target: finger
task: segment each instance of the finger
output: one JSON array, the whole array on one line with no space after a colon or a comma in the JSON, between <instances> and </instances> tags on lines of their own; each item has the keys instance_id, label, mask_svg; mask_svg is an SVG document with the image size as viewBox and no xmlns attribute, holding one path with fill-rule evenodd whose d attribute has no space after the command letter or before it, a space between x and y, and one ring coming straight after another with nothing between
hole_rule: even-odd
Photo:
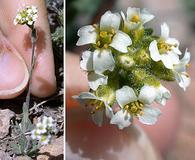
<instances>
[{"instance_id":1,"label":"finger","mask_svg":"<svg viewBox=\"0 0 195 160\"><path fill-rule=\"evenodd\" d=\"M21 9L23 5L34 5L38 7L38 18L34 26L37 28L38 39L36 45L36 62L35 67L33 72L32 83L32 88L31 93L36 96L41 97L46 97L51 95L55 92L56 88L56 82L53 55L51 41L49 26L47 18L47 14L44 0L19 0L10 2L6 0L1 0L0 5L0 17L1 19L0 24L0 28L6 37L15 47L24 59L28 67L30 67L31 57L31 52L32 50L30 36L30 29L26 26L16 25L15 27L13 24L13 20L16 15L18 9Z\"/></svg>"},{"instance_id":2,"label":"finger","mask_svg":"<svg viewBox=\"0 0 195 160\"><path fill-rule=\"evenodd\" d=\"M12 45L2 34L0 31L0 79L0 99L8 99L13 98L17 96L23 92L28 83L29 75L27 67L23 59L20 55Z\"/></svg>"}]
</instances>

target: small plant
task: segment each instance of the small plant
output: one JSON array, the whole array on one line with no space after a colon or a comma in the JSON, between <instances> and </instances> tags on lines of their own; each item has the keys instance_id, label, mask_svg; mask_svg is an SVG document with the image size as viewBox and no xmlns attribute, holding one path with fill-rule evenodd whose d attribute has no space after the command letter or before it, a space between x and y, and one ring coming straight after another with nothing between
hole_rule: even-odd
<instances>
[{"instance_id":1,"label":"small plant","mask_svg":"<svg viewBox=\"0 0 195 160\"><path fill-rule=\"evenodd\" d=\"M57 12L58 18L58 22L60 25L61 26L57 27L54 33L52 33L52 40L58 45L63 45L64 39L64 24L63 20L64 18L63 14L64 10L62 10L64 9L60 10Z\"/></svg>"},{"instance_id":2,"label":"small plant","mask_svg":"<svg viewBox=\"0 0 195 160\"><path fill-rule=\"evenodd\" d=\"M29 117L30 99L31 83L32 75L34 68L36 57L35 50L37 39L37 34L36 30L35 25L34 25L38 17L38 8L35 6L26 6L25 8L19 11L18 12L14 20L14 25L26 25L31 31L32 54L31 57L31 66L29 70L29 81L26 99L24 103L23 104L23 114L22 118L21 123L18 124L17 121L14 126L15 134L19 134L17 136L13 138L15 142L11 144L14 153L17 155L27 155L33 157L35 156L39 148L43 145L47 145L51 140L52 133L55 133L56 129L56 124L53 119L52 117L48 117L44 116L44 117L38 119L38 123L34 125L31 121Z\"/></svg>"}]
</instances>

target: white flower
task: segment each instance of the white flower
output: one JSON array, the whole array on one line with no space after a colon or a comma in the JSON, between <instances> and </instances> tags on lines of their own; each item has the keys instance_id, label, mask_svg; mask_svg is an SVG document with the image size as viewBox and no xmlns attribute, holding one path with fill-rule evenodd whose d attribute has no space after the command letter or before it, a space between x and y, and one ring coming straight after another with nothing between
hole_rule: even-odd
<instances>
[{"instance_id":1,"label":"white flower","mask_svg":"<svg viewBox=\"0 0 195 160\"><path fill-rule=\"evenodd\" d=\"M179 62L179 56L177 56L182 54L180 50L179 49L179 43L176 39L172 38L169 37L169 28L167 24L165 23L164 22L161 26L161 37L159 41L158 42L155 40L150 43L149 49L151 57L154 61L159 62L157 61L162 61L162 62L165 66L165 67L169 69L173 69L173 65L178 64Z\"/></svg>"},{"instance_id":2,"label":"white flower","mask_svg":"<svg viewBox=\"0 0 195 160\"><path fill-rule=\"evenodd\" d=\"M123 12L121 12L122 19L123 17L124 23L125 31L129 32L130 30L135 29L141 25L142 25L150 21L154 18L154 15L150 14L146 9L144 9L141 11L140 12L140 8L136 8L128 7L127 12L127 16L126 18Z\"/></svg>"},{"instance_id":3,"label":"white flower","mask_svg":"<svg viewBox=\"0 0 195 160\"><path fill-rule=\"evenodd\" d=\"M111 107L109 105L110 102L109 97L103 98L105 97L98 97L93 94L89 92L83 92L78 96L74 96L72 97L76 99L83 105L88 105L93 107L92 115L92 119L96 125L101 126L103 122L103 116L105 110L105 112L107 117L111 118L113 114Z\"/></svg>"},{"instance_id":4,"label":"white flower","mask_svg":"<svg viewBox=\"0 0 195 160\"><path fill-rule=\"evenodd\" d=\"M104 49L109 47L109 46L119 51L124 53L128 52L127 47L128 46L132 44L131 38L125 33L120 31L119 32L119 28L121 21L120 15L117 13L113 13L109 11L108 11L103 15L102 16L100 22L100 27L91 25L85 26L79 29L78 32L79 40L78 38L77 44L78 46L88 44L96 44L96 47L99 49Z\"/></svg>"},{"instance_id":5,"label":"white flower","mask_svg":"<svg viewBox=\"0 0 195 160\"><path fill-rule=\"evenodd\" d=\"M80 67L84 70L89 72L88 77L88 82L91 89L96 90L99 86L100 85L106 85L108 77L102 74L102 73L104 70L108 70L112 71L114 68L114 60L112 56L112 53L108 51L109 52L101 53L100 54L99 50L96 50L95 52L88 51L84 51L82 54L82 59L80 63Z\"/></svg>"},{"instance_id":6,"label":"white flower","mask_svg":"<svg viewBox=\"0 0 195 160\"><path fill-rule=\"evenodd\" d=\"M166 100L168 100L171 96L170 91L163 86L161 84L157 89L157 95L155 99L156 102L164 106L165 104L166 106Z\"/></svg>"},{"instance_id":7,"label":"white flower","mask_svg":"<svg viewBox=\"0 0 195 160\"><path fill-rule=\"evenodd\" d=\"M34 24L38 17L38 10L36 6L26 6L25 8L19 11L18 12L14 20L14 25L21 24L19 25L23 25L25 24L29 26L32 26Z\"/></svg>"},{"instance_id":8,"label":"white flower","mask_svg":"<svg viewBox=\"0 0 195 160\"><path fill-rule=\"evenodd\" d=\"M50 128L52 128L54 124L54 121L52 117L50 117L44 116L42 120L43 125L45 125Z\"/></svg>"},{"instance_id":9,"label":"white flower","mask_svg":"<svg viewBox=\"0 0 195 160\"><path fill-rule=\"evenodd\" d=\"M49 143L51 140L51 135L42 135L41 140L40 138L39 142L41 145L45 145L49 144Z\"/></svg>"},{"instance_id":10,"label":"white flower","mask_svg":"<svg viewBox=\"0 0 195 160\"><path fill-rule=\"evenodd\" d=\"M47 125L42 123L43 122L38 122L36 125L36 133L39 134L43 134L47 132Z\"/></svg>"},{"instance_id":11,"label":"white flower","mask_svg":"<svg viewBox=\"0 0 195 160\"><path fill-rule=\"evenodd\" d=\"M124 86L120 89L116 91L116 99L118 103L121 108L121 110L114 114L111 119L110 123L113 124L117 124L120 129L124 129L122 128L127 127L131 124L131 122L134 116L138 117L138 118L141 123L151 125L156 123L157 119L157 118L160 114L160 110L156 108L153 108L149 106L155 99L157 95L157 91L156 88L151 86L146 85L142 87L138 96L137 97L133 89L127 86Z\"/></svg>"},{"instance_id":12,"label":"white flower","mask_svg":"<svg viewBox=\"0 0 195 160\"><path fill-rule=\"evenodd\" d=\"M87 51L88 53L92 54L92 56L88 55L86 58L88 62L89 66L89 68L86 68L86 60L82 61L81 68L85 65L85 70L89 71L89 69L90 69L96 73L96 74L100 74L107 70L113 71L111 70L113 70L115 66L115 62L111 51L111 47L121 52L126 53L128 52L127 47L132 44L131 38L125 33L119 31L119 28L121 21L120 15L116 13L112 13L108 10L101 18L100 22L100 26L92 25L85 26L79 29L78 32L79 40L78 38L77 44L78 46L88 44L92 44L96 48L93 52Z\"/></svg>"},{"instance_id":13,"label":"white flower","mask_svg":"<svg viewBox=\"0 0 195 160\"><path fill-rule=\"evenodd\" d=\"M173 69L175 76L175 78L180 87L182 87L184 90L184 92L189 85L191 81L191 78L190 80L189 76L186 71L186 67L189 63L190 59L190 52L186 51L188 50L186 49L184 56L180 61L179 64L175 65L174 65Z\"/></svg>"},{"instance_id":14,"label":"white flower","mask_svg":"<svg viewBox=\"0 0 195 160\"><path fill-rule=\"evenodd\" d=\"M41 139L41 134L37 133L36 129L35 129L31 131L31 138L34 139L38 140Z\"/></svg>"}]
</instances>

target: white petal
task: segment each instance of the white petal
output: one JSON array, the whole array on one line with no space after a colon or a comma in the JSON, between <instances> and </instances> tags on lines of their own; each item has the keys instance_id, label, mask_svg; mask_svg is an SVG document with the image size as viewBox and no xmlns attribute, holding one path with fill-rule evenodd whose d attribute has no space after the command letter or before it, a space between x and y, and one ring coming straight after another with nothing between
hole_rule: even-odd
<instances>
[{"instance_id":1,"label":"white petal","mask_svg":"<svg viewBox=\"0 0 195 160\"><path fill-rule=\"evenodd\" d=\"M184 75L181 75L180 79L179 86L184 89L184 92L189 85L190 85L191 81L192 80L188 77Z\"/></svg>"},{"instance_id":2,"label":"white petal","mask_svg":"<svg viewBox=\"0 0 195 160\"><path fill-rule=\"evenodd\" d=\"M172 48L172 52L173 52L178 55L182 55L182 53L179 49L178 47L174 47Z\"/></svg>"},{"instance_id":3,"label":"white petal","mask_svg":"<svg viewBox=\"0 0 195 160\"><path fill-rule=\"evenodd\" d=\"M131 123L131 118L130 114L127 113L127 111L123 111L122 109L115 114L114 115L111 119L110 123L113 124L119 125L118 126L119 129L123 129L124 127L128 127Z\"/></svg>"},{"instance_id":4,"label":"white petal","mask_svg":"<svg viewBox=\"0 0 195 160\"><path fill-rule=\"evenodd\" d=\"M171 96L170 91L163 86L161 84L160 87L158 89L158 94L155 100L156 102L164 106L166 104L166 100L170 98Z\"/></svg>"},{"instance_id":5,"label":"white petal","mask_svg":"<svg viewBox=\"0 0 195 160\"><path fill-rule=\"evenodd\" d=\"M187 65L189 63L191 56L190 52L186 49L184 56L181 60L181 62L185 65Z\"/></svg>"},{"instance_id":6,"label":"white petal","mask_svg":"<svg viewBox=\"0 0 195 160\"><path fill-rule=\"evenodd\" d=\"M82 104L82 105L87 103L89 101L87 100L94 99L98 99L99 101L99 98L95 96L95 95L89 92L82 92L82 94L81 92L79 96L74 96L71 98L77 99L80 104Z\"/></svg>"},{"instance_id":7,"label":"white petal","mask_svg":"<svg viewBox=\"0 0 195 160\"><path fill-rule=\"evenodd\" d=\"M143 24L144 24L150 21L154 18L154 15L150 14L146 9L143 9L141 13L141 19Z\"/></svg>"},{"instance_id":8,"label":"white petal","mask_svg":"<svg viewBox=\"0 0 195 160\"><path fill-rule=\"evenodd\" d=\"M153 60L157 62L158 61L161 59L161 56L158 50L157 43L157 41L155 40L151 42L149 46L150 55Z\"/></svg>"},{"instance_id":9,"label":"white petal","mask_svg":"<svg viewBox=\"0 0 195 160\"><path fill-rule=\"evenodd\" d=\"M146 106L148 107L145 107L143 111L145 113L141 116L139 116L139 121L144 124L151 125L155 124L157 121L158 116L162 113L161 112L158 108L154 108L150 107Z\"/></svg>"},{"instance_id":10,"label":"white petal","mask_svg":"<svg viewBox=\"0 0 195 160\"><path fill-rule=\"evenodd\" d=\"M176 54L172 52L170 52L169 51L168 56L167 58L171 59L172 62L175 66L175 64L179 64L180 63L179 56Z\"/></svg>"},{"instance_id":11,"label":"white petal","mask_svg":"<svg viewBox=\"0 0 195 160\"><path fill-rule=\"evenodd\" d=\"M118 30L119 28L121 19L120 14L116 13L112 13L111 11L108 11L103 14L105 15L102 15L100 22L100 30L103 31L110 31L112 29Z\"/></svg>"},{"instance_id":12,"label":"white petal","mask_svg":"<svg viewBox=\"0 0 195 160\"><path fill-rule=\"evenodd\" d=\"M107 70L113 71L113 70L115 66L115 62L110 49L104 49L102 50L95 50L93 56L93 67L95 72L98 73L102 73Z\"/></svg>"},{"instance_id":13,"label":"white petal","mask_svg":"<svg viewBox=\"0 0 195 160\"><path fill-rule=\"evenodd\" d=\"M93 71L93 52L89 51L84 51L82 54L82 60L80 62L80 67L84 70L89 71Z\"/></svg>"},{"instance_id":14,"label":"white petal","mask_svg":"<svg viewBox=\"0 0 195 160\"><path fill-rule=\"evenodd\" d=\"M117 90L116 93L116 99L118 103L120 106L120 107L124 107L125 105L129 103L137 100L137 97L133 89L127 86L123 86L122 88Z\"/></svg>"},{"instance_id":15,"label":"white petal","mask_svg":"<svg viewBox=\"0 0 195 160\"><path fill-rule=\"evenodd\" d=\"M132 44L132 39L131 41L130 35L129 37L126 33L119 31L118 31L115 36L114 36L112 41L110 45L110 46L119 51L124 53L128 52L127 47Z\"/></svg>"},{"instance_id":16,"label":"white petal","mask_svg":"<svg viewBox=\"0 0 195 160\"><path fill-rule=\"evenodd\" d=\"M84 45L87 44L92 44L90 43L94 44L96 43L97 35L95 28L91 25L86 25L88 26L85 26L79 29L77 35L78 33L79 38L76 44L78 46Z\"/></svg>"},{"instance_id":17,"label":"white petal","mask_svg":"<svg viewBox=\"0 0 195 160\"><path fill-rule=\"evenodd\" d=\"M172 58L168 55L170 54L163 54L162 56L161 54L161 59L165 67L169 69L173 69L173 63Z\"/></svg>"},{"instance_id":18,"label":"white petal","mask_svg":"<svg viewBox=\"0 0 195 160\"><path fill-rule=\"evenodd\" d=\"M127 12L127 18L130 22L132 18L135 14L136 15L140 16L140 8L133 8L135 7L131 8L133 7L128 7Z\"/></svg>"},{"instance_id":19,"label":"white petal","mask_svg":"<svg viewBox=\"0 0 195 160\"><path fill-rule=\"evenodd\" d=\"M102 126L103 120L103 113L105 113L101 110L97 110L97 112L96 110L94 114L92 114L92 119L95 124L99 126Z\"/></svg>"},{"instance_id":20,"label":"white petal","mask_svg":"<svg viewBox=\"0 0 195 160\"><path fill-rule=\"evenodd\" d=\"M124 22L126 19L126 18L125 14L121 11L121 16Z\"/></svg>"},{"instance_id":21,"label":"white petal","mask_svg":"<svg viewBox=\"0 0 195 160\"><path fill-rule=\"evenodd\" d=\"M167 24L165 23L164 22L161 26L161 37L165 39L166 41L169 37L169 28Z\"/></svg>"},{"instance_id":22,"label":"white petal","mask_svg":"<svg viewBox=\"0 0 195 160\"><path fill-rule=\"evenodd\" d=\"M92 72L88 74L88 82L91 89L95 90L101 85L106 85L107 83L107 81L108 77L101 74L97 74L97 73Z\"/></svg>"},{"instance_id":23,"label":"white petal","mask_svg":"<svg viewBox=\"0 0 195 160\"><path fill-rule=\"evenodd\" d=\"M177 72L181 73L182 72L186 72L186 65L189 63L191 55L190 56L190 52L186 51L188 50L186 49L184 56L180 61L180 63L176 65L174 65L174 70Z\"/></svg>"},{"instance_id":24,"label":"white petal","mask_svg":"<svg viewBox=\"0 0 195 160\"><path fill-rule=\"evenodd\" d=\"M155 87L147 85L144 85L141 89L139 94L138 99L139 100L145 104L151 104L153 102L157 95L157 89Z\"/></svg>"},{"instance_id":25,"label":"white petal","mask_svg":"<svg viewBox=\"0 0 195 160\"><path fill-rule=\"evenodd\" d=\"M177 39L173 38L168 38L168 40L167 38L165 42L172 45L176 45L179 46L179 41Z\"/></svg>"},{"instance_id":26,"label":"white petal","mask_svg":"<svg viewBox=\"0 0 195 160\"><path fill-rule=\"evenodd\" d=\"M106 102L105 104L105 111L106 117L111 118L112 118L114 114L112 109Z\"/></svg>"},{"instance_id":27,"label":"white petal","mask_svg":"<svg viewBox=\"0 0 195 160\"><path fill-rule=\"evenodd\" d=\"M174 71L178 73L185 72L186 72L186 65L182 64L184 63L180 63L176 65L174 65Z\"/></svg>"}]
</instances>

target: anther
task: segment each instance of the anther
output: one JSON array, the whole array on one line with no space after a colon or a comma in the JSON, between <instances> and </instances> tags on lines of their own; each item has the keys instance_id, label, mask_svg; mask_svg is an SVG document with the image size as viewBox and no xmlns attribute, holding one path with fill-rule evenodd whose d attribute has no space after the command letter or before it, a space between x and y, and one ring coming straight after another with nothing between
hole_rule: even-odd
<instances>
[{"instance_id":1,"label":"anther","mask_svg":"<svg viewBox=\"0 0 195 160\"><path fill-rule=\"evenodd\" d=\"M107 49L108 48L108 44L104 44L104 48Z\"/></svg>"},{"instance_id":2,"label":"anther","mask_svg":"<svg viewBox=\"0 0 195 160\"><path fill-rule=\"evenodd\" d=\"M96 44L98 45L96 46L98 46L102 45L101 44L100 40L99 42L98 40Z\"/></svg>"},{"instance_id":3,"label":"anther","mask_svg":"<svg viewBox=\"0 0 195 160\"><path fill-rule=\"evenodd\" d=\"M95 28L98 28L98 25L97 24L93 24L94 29Z\"/></svg>"}]
</instances>

